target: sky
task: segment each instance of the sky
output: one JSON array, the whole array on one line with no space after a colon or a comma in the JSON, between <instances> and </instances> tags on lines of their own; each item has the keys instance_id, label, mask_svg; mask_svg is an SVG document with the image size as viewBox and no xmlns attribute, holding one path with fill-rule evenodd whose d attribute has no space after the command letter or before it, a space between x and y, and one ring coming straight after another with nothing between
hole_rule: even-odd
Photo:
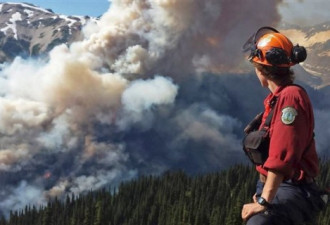
<instances>
[{"instance_id":1,"label":"sky","mask_svg":"<svg viewBox=\"0 0 330 225\"><path fill-rule=\"evenodd\" d=\"M282 16L283 21L294 24L303 25L313 25L321 23L326 21L330 21L330 0L284 0L282 4L279 9ZM11 0L7 1L1 0L0 2L27 2L44 8L51 9L56 13L67 15L80 15L82 16L87 15L97 17L101 15L106 12L110 5L110 0L27 0L19 1Z\"/></svg>"},{"instance_id":2,"label":"sky","mask_svg":"<svg viewBox=\"0 0 330 225\"><path fill-rule=\"evenodd\" d=\"M0 0L0 2L22 2L31 3L37 6L48 9L52 9L55 13L67 15L76 15L83 16L87 15L90 16L97 17L101 15L106 12L110 5L110 4L109 0L25 0L21 1L11 0Z\"/></svg>"},{"instance_id":3,"label":"sky","mask_svg":"<svg viewBox=\"0 0 330 225\"><path fill-rule=\"evenodd\" d=\"M305 25L312 25L319 24L326 21L330 21L330 16L329 12L330 10L330 0L284 0L282 5L279 9L283 20L292 24Z\"/></svg>"}]
</instances>

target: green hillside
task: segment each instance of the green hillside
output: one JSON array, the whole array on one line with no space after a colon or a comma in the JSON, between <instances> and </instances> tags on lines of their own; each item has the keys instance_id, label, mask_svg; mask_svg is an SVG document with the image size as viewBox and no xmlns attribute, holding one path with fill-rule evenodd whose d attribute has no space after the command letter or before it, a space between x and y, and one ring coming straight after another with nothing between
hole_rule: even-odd
<instances>
[{"instance_id":1,"label":"green hillside","mask_svg":"<svg viewBox=\"0 0 330 225\"><path fill-rule=\"evenodd\" d=\"M43 207L27 206L24 210L17 212L12 212L8 222L3 217L0 221L0 225L221 225L238 225L243 224L240 218L241 207L246 202L251 201L257 176L252 166L237 165L225 171L197 176L189 176L182 172L168 172L160 176L150 176L124 183L116 190L102 190L94 191L82 196L68 196L65 201L53 200ZM330 181L330 161L322 164L319 182L323 186ZM330 206L319 216L319 225L330 225Z\"/></svg>"}]
</instances>

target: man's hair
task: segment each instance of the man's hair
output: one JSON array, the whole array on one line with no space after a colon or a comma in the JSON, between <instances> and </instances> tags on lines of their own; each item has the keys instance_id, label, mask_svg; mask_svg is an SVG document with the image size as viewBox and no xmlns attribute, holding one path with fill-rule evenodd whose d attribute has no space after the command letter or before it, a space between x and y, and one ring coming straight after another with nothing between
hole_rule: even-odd
<instances>
[{"instance_id":1,"label":"man's hair","mask_svg":"<svg viewBox=\"0 0 330 225\"><path fill-rule=\"evenodd\" d=\"M291 67L280 67L263 65L258 63L252 62L255 67L267 78L273 81L278 84L282 84L290 82L293 82L295 77L294 74L294 72L289 68Z\"/></svg>"}]
</instances>

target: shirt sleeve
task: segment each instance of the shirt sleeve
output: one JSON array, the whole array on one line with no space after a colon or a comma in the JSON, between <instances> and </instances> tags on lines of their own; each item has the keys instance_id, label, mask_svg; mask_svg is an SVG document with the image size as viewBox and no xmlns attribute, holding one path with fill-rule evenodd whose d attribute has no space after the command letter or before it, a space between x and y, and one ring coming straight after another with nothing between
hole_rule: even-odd
<instances>
[{"instance_id":1,"label":"shirt sleeve","mask_svg":"<svg viewBox=\"0 0 330 225\"><path fill-rule=\"evenodd\" d=\"M301 159L303 153L307 145L310 129L307 127L311 124L308 120L307 110L302 97L298 95L288 94L287 95L279 97L278 101L275 107L270 132L270 139L269 156L263 167L267 170L274 170L284 175L285 179L289 179L293 177L295 168ZM291 112L289 119L286 114L287 111Z\"/></svg>"}]
</instances>

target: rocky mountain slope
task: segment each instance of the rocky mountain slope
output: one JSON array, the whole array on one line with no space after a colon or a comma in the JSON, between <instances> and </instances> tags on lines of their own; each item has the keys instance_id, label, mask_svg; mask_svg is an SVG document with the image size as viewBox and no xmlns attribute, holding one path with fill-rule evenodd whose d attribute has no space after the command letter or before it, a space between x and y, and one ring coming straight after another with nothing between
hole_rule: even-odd
<instances>
[{"instance_id":1,"label":"rocky mountain slope","mask_svg":"<svg viewBox=\"0 0 330 225\"><path fill-rule=\"evenodd\" d=\"M294 44L298 43L306 48L308 52L308 56L306 61L300 65L309 73L318 78L322 80L320 87L324 86L328 86L330 83L330 22L325 23L310 27L302 27L290 25L283 26L281 31L290 37Z\"/></svg>"},{"instance_id":2,"label":"rocky mountain slope","mask_svg":"<svg viewBox=\"0 0 330 225\"><path fill-rule=\"evenodd\" d=\"M81 38L81 27L91 18L87 17L81 17L67 16L55 14L52 10L48 10L37 7L31 4L23 3L0 3L0 63L7 61L11 61L14 57L19 55L25 57L39 55L48 51L60 43L70 43Z\"/></svg>"}]
</instances>

